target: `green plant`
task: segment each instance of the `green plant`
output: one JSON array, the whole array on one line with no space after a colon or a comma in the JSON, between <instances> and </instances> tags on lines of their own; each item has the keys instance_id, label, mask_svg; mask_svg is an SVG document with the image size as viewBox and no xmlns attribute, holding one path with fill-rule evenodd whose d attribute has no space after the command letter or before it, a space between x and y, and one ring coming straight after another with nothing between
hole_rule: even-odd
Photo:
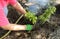
<instances>
[{"instance_id":1,"label":"green plant","mask_svg":"<svg viewBox=\"0 0 60 39\"><path fill-rule=\"evenodd\" d=\"M25 17L31 21L32 21L33 24L36 23L37 17L34 15L35 14L29 11L25 14Z\"/></svg>"},{"instance_id":2,"label":"green plant","mask_svg":"<svg viewBox=\"0 0 60 39\"><path fill-rule=\"evenodd\" d=\"M56 10L55 6L49 6L48 9L46 9L44 13L38 17L42 23L45 23L48 19L49 21L49 17L50 18L53 13L54 15L54 13Z\"/></svg>"}]
</instances>

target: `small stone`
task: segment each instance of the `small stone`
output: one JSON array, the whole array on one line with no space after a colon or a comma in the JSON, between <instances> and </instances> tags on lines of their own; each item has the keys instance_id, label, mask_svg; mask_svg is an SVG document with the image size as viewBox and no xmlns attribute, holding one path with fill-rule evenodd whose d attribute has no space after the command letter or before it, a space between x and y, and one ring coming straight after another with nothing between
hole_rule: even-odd
<instances>
[{"instance_id":1,"label":"small stone","mask_svg":"<svg viewBox=\"0 0 60 39\"><path fill-rule=\"evenodd\" d=\"M36 36L37 39L41 39L42 37L40 34Z\"/></svg>"},{"instance_id":2,"label":"small stone","mask_svg":"<svg viewBox=\"0 0 60 39\"><path fill-rule=\"evenodd\" d=\"M19 36L22 34L17 32L17 33L14 35Z\"/></svg>"}]
</instances>

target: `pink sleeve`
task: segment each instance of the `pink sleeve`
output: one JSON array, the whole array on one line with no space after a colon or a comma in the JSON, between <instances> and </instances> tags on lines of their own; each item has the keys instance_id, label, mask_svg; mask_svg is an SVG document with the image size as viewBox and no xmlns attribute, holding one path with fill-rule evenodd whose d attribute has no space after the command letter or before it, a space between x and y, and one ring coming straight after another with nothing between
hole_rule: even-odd
<instances>
[{"instance_id":1,"label":"pink sleeve","mask_svg":"<svg viewBox=\"0 0 60 39\"><path fill-rule=\"evenodd\" d=\"M17 0L9 0L9 4L14 5L16 4Z\"/></svg>"},{"instance_id":2,"label":"pink sleeve","mask_svg":"<svg viewBox=\"0 0 60 39\"><path fill-rule=\"evenodd\" d=\"M4 26L8 24L9 24L9 22L7 18L4 13L3 9L0 8L0 26Z\"/></svg>"}]
</instances>

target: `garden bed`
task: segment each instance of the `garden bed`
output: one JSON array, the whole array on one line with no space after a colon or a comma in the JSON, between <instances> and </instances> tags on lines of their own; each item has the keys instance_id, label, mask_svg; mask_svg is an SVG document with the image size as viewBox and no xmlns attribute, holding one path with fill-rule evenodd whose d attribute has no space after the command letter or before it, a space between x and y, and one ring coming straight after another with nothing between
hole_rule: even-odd
<instances>
[{"instance_id":1,"label":"garden bed","mask_svg":"<svg viewBox=\"0 0 60 39\"><path fill-rule=\"evenodd\" d=\"M30 31L13 31L6 37L3 39L60 39L60 13L59 15L60 10L59 12L60 8L59 9L60 5L55 6L57 7L57 11L56 12L51 18L49 23L46 22L46 23L42 25L39 29L35 29ZM11 23L15 23L18 18L19 18L21 14L17 14L19 13L15 11L17 10L12 9L14 8L10 9L9 7L9 11L8 18L10 22ZM25 17L21 17L23 18L16 24L32 24L29 20L25 19ZM0 30L0 37L2 37L5 33L9 32L8 31L1 29ZM39 23L36 24L36 25L37 26Z\"/></svg>"}]
</instances>

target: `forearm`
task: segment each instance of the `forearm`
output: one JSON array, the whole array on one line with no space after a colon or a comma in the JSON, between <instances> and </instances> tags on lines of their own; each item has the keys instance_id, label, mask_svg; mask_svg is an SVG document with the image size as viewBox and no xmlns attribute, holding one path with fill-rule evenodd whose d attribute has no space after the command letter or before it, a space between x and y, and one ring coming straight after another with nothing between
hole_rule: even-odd
<instances>
[{"instance_id":1,"label":"forearm","mask_svg":"<svg viewBox=\"0 0 60 39\"><path fill-rule=\"evenodd\" d=\"M19 2L18 2L14 5L13 6L14 8L21 13L24 14L26 13L25 9L21 6Z\"/></svg>"},{"instance_id":2,"label":"forearm","mask_svg":"<svg viewBox=\"0 0 60 39\"><path fill-rule=\"evenodd\" d=\"M11 30L15 31L22 30L26 30L26 25L21 25L11 24L7 24L9 25L1 26L1 28L3 28L5 30Z\"/></svg>"}]
</instances>

